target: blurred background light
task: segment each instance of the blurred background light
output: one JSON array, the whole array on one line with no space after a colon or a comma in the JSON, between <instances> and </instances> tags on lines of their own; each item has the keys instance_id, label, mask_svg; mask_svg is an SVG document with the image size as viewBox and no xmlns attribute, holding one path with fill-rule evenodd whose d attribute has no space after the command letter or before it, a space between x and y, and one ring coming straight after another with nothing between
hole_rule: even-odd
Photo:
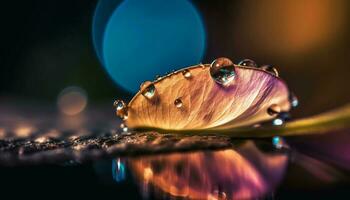
<instances>
[{"instance_id":1,"label":"blurred background light","mask_svg":"<svg viewBox=\"0 0 350 200\"><path fill-rule=\"evenodd\" d=\"M31 135L36 129L30 125L22 124L21 125L17 125L19 126L14 130L15 136L20 138L25 137L27 137Z\"/></svg>"},{"instance_id":2,"label":"blurred background light","mask_svg":"<svg viewBox=\"0 0 350 200\"><path fill-rule=\"evenodd\" d=\"M61 112L66 115L76 115L82 112L85 108L87 104L87 96L85 91L79 87L73 86L65 88L65 89L58 95L57 104L60 111Z\"/></svg>"},{"instance_id":3,"label":"blurred background light","mask_svg":"<svg viewBox=\"0 0 350 200\"><path fill-rule=\"evenodd\" d=\"M233 30L235 43L248 52L254 49L258 49L263 53L278 56L292 56L299 55L322 48L326 48L330 44L335 43L344 31L344 26L346 19L346 1L342 0L335 1L331 0L317 0L299 1L287 0L283 1L273 0L257 1L252 2L248 1L242 2L236 15L232 16L232 21L236 21L236 25Z\"/></svg>"},{"instance_id":4,"label":"blurred background light","mask_svg":"<svg viewBox=\"0 0 350 200\"><path fill-rule=\"evenodd\" d=\"M102 46L105 29L110 17L115 9L122 1L123 0L101 0L97 3L93 19L92 31L93 35L92 34L93 39L93 43L97 56L100 61L104 66L104 61L101 54L102 52Z\"/></svg>"},{"instance_id":5,"label":"blurred background light","mask_svg":"<svg viewBox=\"0 0 350 200\"><path fill-rule=\"evenodd\" d=\"M206 34L202 20L198 12L192 4L186 0L169 1L155 0L144 1L132 0L126 0L116 6L116 1L101 0L95 11L93 27L94 40L94 44L97 54L109 75L118 85L131 92L137 91L141 83L146 80L153 80L156 75L161 75L176 69L201 62L204 52L206 44ZM115 10L111 14L111 7L117 6Z\"/></svg>"}]
</instances>

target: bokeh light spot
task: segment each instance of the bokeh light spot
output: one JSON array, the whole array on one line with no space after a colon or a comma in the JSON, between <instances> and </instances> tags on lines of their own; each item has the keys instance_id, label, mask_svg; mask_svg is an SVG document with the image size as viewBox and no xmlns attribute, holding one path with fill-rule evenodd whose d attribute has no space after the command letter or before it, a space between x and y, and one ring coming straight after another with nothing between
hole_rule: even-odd
<instances>
[{"instance_id":1,"label":"bokeh light spot","mask_svg":"<svg viewBox=\"0 0 350 200\"><path fill-rule=\"evenodd\" d=\"M104 26L100 19L95 28L105 29L103 34L99 31L94 31L96 34L103 35L102 46L95 44L96 51L111 78L118 84L128 91L133 92L138 90L141 82L154 79L156 75L162 75L175 69L199 63L203 56L205 48L205 32L201 17L193 5L187 0L168 1L156 0L143 1L133 0L127 0L120 3L108 19L108 23ZM102 11L96 10L95 18L97 18ZM98 6L97 9L104 9L103 6ZM94 39L98 43L98 39Z\"/></svg>"},{"instance_id":2,"label":"bokeh light spot","mask_svg":"<svg viewBox=\"0 0 350 200\"><path fill-rule=\"evenodd\" d=\"M85 108L87 104L87 96L85 91L78 87L72 86L64 89L58 96L57 102L59 110L64 114L67 115L76 115L82 112Z\"/></svg>"}]
</instances>

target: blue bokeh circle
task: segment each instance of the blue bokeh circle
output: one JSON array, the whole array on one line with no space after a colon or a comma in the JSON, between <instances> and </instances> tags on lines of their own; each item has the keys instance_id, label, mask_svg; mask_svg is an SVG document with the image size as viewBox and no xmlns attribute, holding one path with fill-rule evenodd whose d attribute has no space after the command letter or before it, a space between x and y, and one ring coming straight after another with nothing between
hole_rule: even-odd
<instances>
[{"instance_id":1,"label":"blue bokeh circle","mask_svg":"<svg viewBox=\"0 0 350 200\"><path fill-rule=\"evenodd\" d=\"M113 11L109 7L105 8L106 12L102 12L103 6L98 6L95 14L94 21L100 23L94 23L93 31L94 35L94 43L97 54L109 75L118 85L131 92L135 92L139 89L139 85L146 80L153 80L156 75L162 75L175 69L199 63L204 54L206 43L206 38L205 29L201 18L195 7L188 0L174 0L170 1L158 0L127 0L118 4ZM103 24L103 20L108 21Z\"/></svg>"}]
</instances>

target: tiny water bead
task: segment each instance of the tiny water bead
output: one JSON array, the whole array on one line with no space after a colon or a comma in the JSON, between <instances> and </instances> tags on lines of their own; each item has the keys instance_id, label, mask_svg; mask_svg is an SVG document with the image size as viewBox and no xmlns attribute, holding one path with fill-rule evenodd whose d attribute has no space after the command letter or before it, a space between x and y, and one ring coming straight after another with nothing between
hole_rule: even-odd
<instances>
[{"instance_id":1,"label":"tiny water bead","mask_svg":"<svg viewBox=\"0 0 350 200\"><path fill-rule=\"evenodd\" d=\"M233 63L230 59L226 58L219 58L215 60L214 60L211 65L210 68L210 74L211 76L218 84L226 86L227 85L234 80L234 79L236 75L235 68Z\"/></svg>"},{"instance_id":2,"label":"tiny water bead","mask_svg":"<svg viewBox=\"0 0 350 200\"><path fill-rule=\"evenodd\" d=\"M125 105L124 101L120 100L115 100L113 104L114 108L115 106L117 110L120 110L124 108L125 106Z\"/></svg>"},{"instance_id":3,"label":"tiny water bead","mask_svg":"<svg viewBox=\"0 0 350 200\"><path fill-rule=\"evenodd\" d=\"M120 123L120 128L121 128L123 132L128 132L128 128L123 122L121 125Z\"/></svg>"},{"instance_id":4,"label":"tiny water bead","mask_svg":"<svg viewBox=\"0 0 350 200\"><path fill-rule=\"evenodd\" d=\"M257 67L257 66L256 62L250 59L243 59L245 60L241 60L238 64L238 65L252 67Z\"/></svg>"},{"instance_id":5,"label":"tiny water bead","mask_svg":"<svg viewBox=\"0 0 350 200\"><path fill-rule=\"evenodd\" d=\"M294 107L294 108L298 106L299 104L298 98L292 93L290 93L289 97L289 101L292 107Z\"/></svg>"},{"instance_id":6,"label":"tiny water bead","mask_svg":"<svg viewBox=\"0 0 350 200\"><path fill-rule=\"evenodd\" d=\"M267 113L272 116L275 115L279 114L281 111L280 105L279 107L277 104L273 104L267 109Z\"/></svg>"},{"instance_id":7,"label":"tiny water bead","mask_svg":"<svg viewBox=\"0 0 350 200\"><path fill-rule=\"evenodd\" d=\"M123 103L125 102L121 100L117 100L114 103L115 108L116 106L116 112L117 116L118 116L123 119L127 119L127 107L125 103Z\"/></svg>"},{"instance_id":8,"label":"tiny water bead","mask_svg":"<svg viewBox=\"0 0 350 200\"><path fill-rule=\"evenodd\" d=\"M160 80L162 77L160 75L156 75L155 78L156 80Z\"/></svg>"},{"instance_id":9,"label":"tiny water bead","mask_svg":"<svg viewBox=\"0 0 350 200\"><path fill-rule=\"evenodd\" d=\"M279 75L279 74L278 70L274 67L270 65L264 65L259 68L270 73L278 77Z\"/></svg>"},{"instance_id":10,"label":"tiny water bead","mask_svg":"<svg viewBox=\"0 0 350 200\"><path fill-rule=\"evenodd\" d=\"M155 92L155 87L153 83L149 81L145 81L147 82L142 83L140 87L141 92L143 96L149 99L150 99L154 96Z\"/></svg>"},{"instance_id":11,"label":"tiny water bead","mask_svg":"<svg viewBox=\"0 0 350 200\"><path fill-rule=\"evenodd\" d=\"M182 75L186 78L190 78L191 76L191 74L189 70L187 69L186 69L182 71Z\"/></svg>"},{"instance_id":12,"label":"tiny water bead","mask_svg":"<svg viewBox=\"0 0 350 200\"><path fill-rule=\"evenodd\" d=\"M291 119L291 117L289 113L290 112L280 112L278 115L272 122L273 125L278 126L282 125L287 121Z\"/></svg>"},{"instance_id":13,"label":"tiny water bead","mask_svg":"<svg viewBox=\"0 0 350 200\"><path fill-rule=\"evenodd\" d=\"M178 108L182 107L183 105L183 103L181 99L179 98L178 98L174 101L174 105Z\"/></svg>"}]
</instances>

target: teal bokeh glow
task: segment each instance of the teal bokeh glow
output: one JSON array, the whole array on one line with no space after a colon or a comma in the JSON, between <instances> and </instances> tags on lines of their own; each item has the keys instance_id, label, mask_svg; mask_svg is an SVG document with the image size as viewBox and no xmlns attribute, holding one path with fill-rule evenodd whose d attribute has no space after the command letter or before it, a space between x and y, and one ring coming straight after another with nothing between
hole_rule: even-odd
<instances>
[{"instance_id":1,"label":"teal bokeh glow","mask_svg":"<svg viewBox=\"0 0 350 200\"><path fill-rule=\"evenodd\" d=\"M111 5L116 7L113 11L104 0L100 1L96 9L93 27L93 34L95 48L98 56L111 78L119 85L131 92L137 91L141 82L154 79L156 75L162 75L173 70L201 62L205 48L205 32L203 24L198 12L190 2L186 0L162 1L164 0L149 0L145 1L135 0L127 0L117 5ZM111 0L105 0L111 2Z\"/></svg>"}]
</instances>

